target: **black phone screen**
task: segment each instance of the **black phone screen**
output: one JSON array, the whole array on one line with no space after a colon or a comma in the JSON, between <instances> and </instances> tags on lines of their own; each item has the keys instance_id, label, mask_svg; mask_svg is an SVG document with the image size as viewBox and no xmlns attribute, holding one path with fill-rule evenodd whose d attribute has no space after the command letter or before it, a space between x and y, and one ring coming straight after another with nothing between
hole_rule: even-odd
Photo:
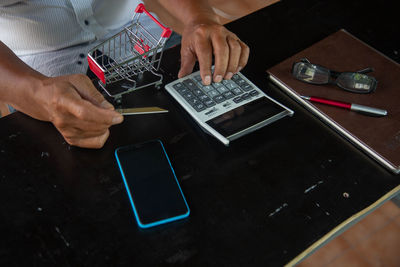
<instances>
[{"instance_id":1,"label":"black phone screen","mask_svg":"<svg viewBox=\"0 0 400 267\"><path fill-rule=\"evenodd\" d=\"M162 143L158 139L144 143L118 148L115 153L136 218L140 227L148 227L171 221L189 216L189 209Z\"/></svg>"}]
</instances>

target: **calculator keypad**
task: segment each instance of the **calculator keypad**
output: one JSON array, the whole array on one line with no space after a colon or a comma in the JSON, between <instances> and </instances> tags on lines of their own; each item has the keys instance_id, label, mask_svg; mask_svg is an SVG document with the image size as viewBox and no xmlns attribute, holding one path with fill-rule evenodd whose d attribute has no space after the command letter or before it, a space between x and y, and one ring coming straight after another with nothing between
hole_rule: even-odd
<instances>
[{"instance_id":1,"label":"calculator keypad","mask_svg":"<svg viewBox=\"0 0 400 267\"><path fill-rule=\"evenodd\" d=\"M199 112L230 99L235 103L239 103L253 96L257 96L259 93L256 89L237 74L235 74L231 80L224 80L220 83L213 83L210 85L202 85L201 75L195 75L173 85L173 87L187 102L190 105L198 112Z\"/></svg>"}]
</instances>

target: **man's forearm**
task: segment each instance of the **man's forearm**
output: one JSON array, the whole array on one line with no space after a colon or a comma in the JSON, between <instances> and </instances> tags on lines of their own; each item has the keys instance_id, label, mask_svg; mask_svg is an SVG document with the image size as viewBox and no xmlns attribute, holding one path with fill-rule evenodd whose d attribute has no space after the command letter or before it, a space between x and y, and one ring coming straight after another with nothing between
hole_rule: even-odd
<instances>
[{"instance_id":1,"label":"man's forearm","mask_svg":"<svg viewBox=\"0 0 400 267\"><path fill-rule=\"evenodd\" d=\"M209 4L207 0L144 0L145 4L160 17L163 22L168 25L172 27L177 33L182 33L183 29L185 25L195 24L199 24L220 23L219 18L214 12Z\"/></svg>"},{"instance_id":2,"label":"man's forearm","mask_svg":"<svg viewBox=\"0 0 400 267\"><path fill-rule=\"evenodd\" d=\"M0 89L0 101L10 104L17 108L21 105L25 105L27 100L27 95L33 93L32 90L35 86L36 82L41 80L44 76L38 72L32 69L17 57L5 44L0 41L0 82L1 80Z\"/></svg>"}]
</instances>

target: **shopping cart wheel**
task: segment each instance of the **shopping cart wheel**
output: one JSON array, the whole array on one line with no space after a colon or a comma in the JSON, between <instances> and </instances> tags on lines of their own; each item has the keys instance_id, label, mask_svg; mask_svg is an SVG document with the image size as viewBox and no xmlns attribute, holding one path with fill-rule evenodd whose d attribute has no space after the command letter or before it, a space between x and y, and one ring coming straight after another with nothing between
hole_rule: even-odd
<instances>
[{"instance_id":1,"label":"shopping cart wheel","mask_svg":"<svg viewBox=\"0 0 400 267\"><path fill-rule=\"evenodd\" d=\"M113 106L121 106L122 104L122 97L117 97L119 98L114 98L114 102L116 104Z\"/></svg>"}]
</instances>

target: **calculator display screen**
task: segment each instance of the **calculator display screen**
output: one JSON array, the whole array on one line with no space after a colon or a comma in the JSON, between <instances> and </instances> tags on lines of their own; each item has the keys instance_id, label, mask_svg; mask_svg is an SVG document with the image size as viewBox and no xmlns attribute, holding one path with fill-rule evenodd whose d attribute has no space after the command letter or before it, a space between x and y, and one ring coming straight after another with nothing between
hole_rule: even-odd
<instances>
[{"instance_id":1,"label":"calculator display screen","mask_svg":"<svg viewBox=\"0 0 400 267\"><path fill-rule=\"evenodd\" d=\"M225 137L228 137L232 135L248 128L256 124L266 120L279 113L286 110L274 102L265 97L260 97L262 98L257 99L230 111L227 112L206 122L210 126Z\"/></svg>"}]
</instances>

